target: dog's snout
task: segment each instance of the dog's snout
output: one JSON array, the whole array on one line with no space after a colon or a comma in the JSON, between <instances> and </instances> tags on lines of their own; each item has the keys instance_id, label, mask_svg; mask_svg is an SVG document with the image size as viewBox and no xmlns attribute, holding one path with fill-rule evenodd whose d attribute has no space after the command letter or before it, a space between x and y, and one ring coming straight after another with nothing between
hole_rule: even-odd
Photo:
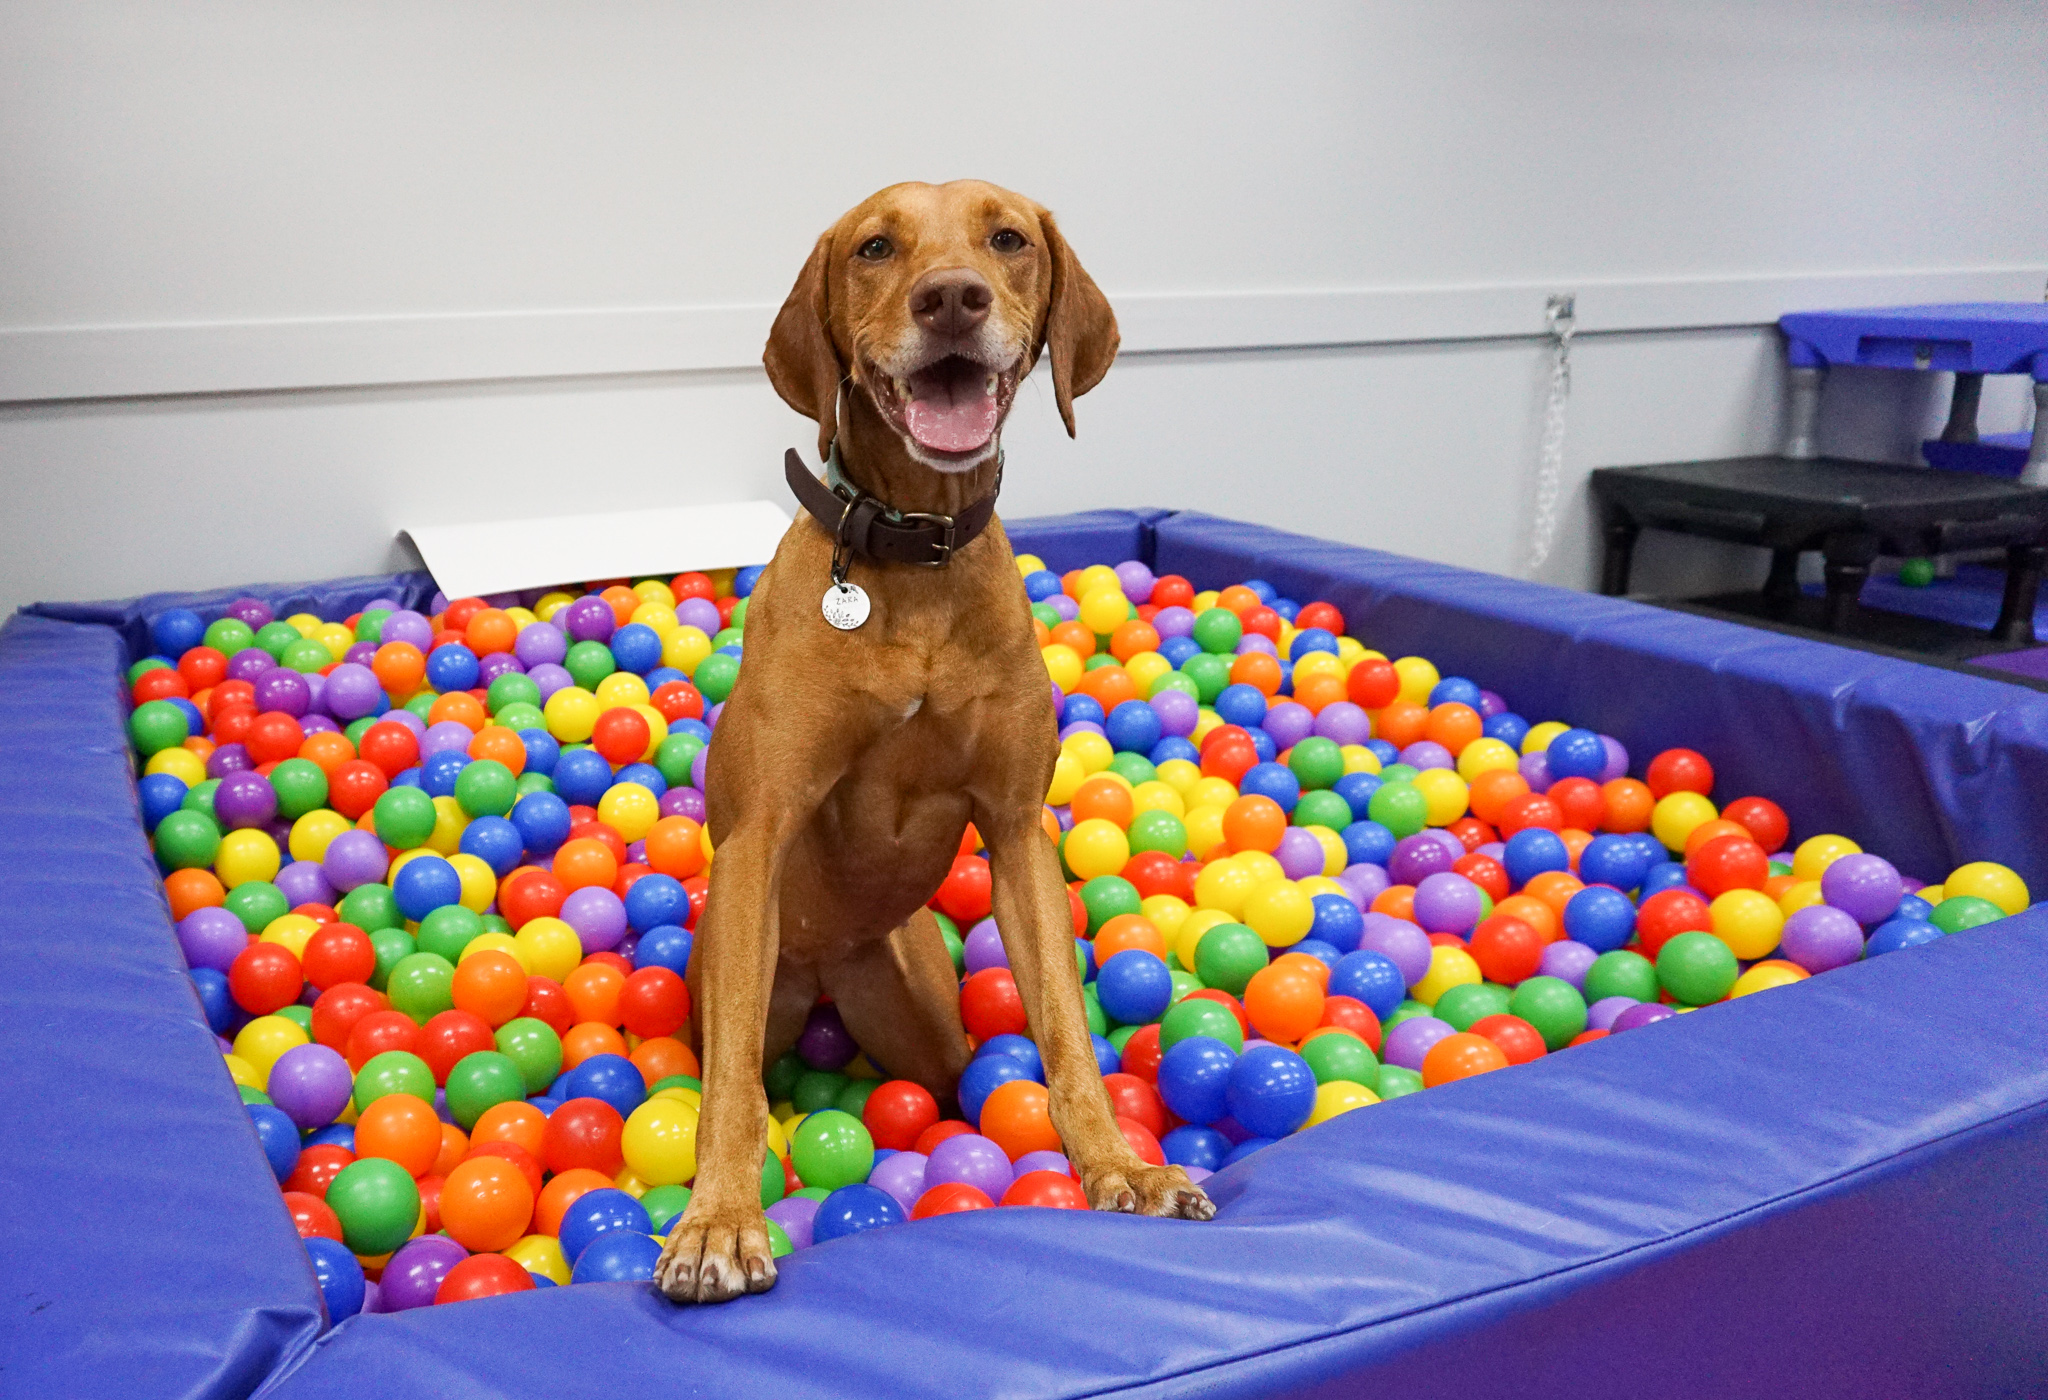
<instances>
[{"instance_id":1,"label":"dog's snout","mask_svg":"<svg viewBox=\"0 0 2048 1400\"><path fill-rule=\"evenodd\" d=\"M969 269L951 269L927 273L917 281L910 292L910 309L915 320L928 331L946 335L958 335L975 329L986 319L993 301L993 291L981 275Z\"/></svg>"}]
</instances>

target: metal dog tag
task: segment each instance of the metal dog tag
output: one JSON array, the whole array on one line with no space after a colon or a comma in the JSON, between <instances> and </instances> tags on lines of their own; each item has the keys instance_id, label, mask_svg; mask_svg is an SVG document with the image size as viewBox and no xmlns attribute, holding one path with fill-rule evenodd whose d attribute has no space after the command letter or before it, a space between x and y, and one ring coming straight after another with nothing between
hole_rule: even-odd
<instances>
[{"instance_id":1,"label":"metal dog tag","mask_svg":"<svg viewBox=\"0 0 2048 1400\"><path fill-rule=\"evenodd\" d=\"M822 599L822 612L825 620L837 630L848 631L861 627L869 617L871 608L869 597L860 586L848 583L829 585Z\"/></svg>"}]
</instances>

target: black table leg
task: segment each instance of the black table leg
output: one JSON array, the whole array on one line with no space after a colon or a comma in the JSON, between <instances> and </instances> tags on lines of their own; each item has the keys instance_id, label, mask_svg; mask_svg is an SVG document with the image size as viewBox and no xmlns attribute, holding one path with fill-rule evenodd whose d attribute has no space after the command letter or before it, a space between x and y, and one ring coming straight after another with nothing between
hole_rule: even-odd
<instances>
[{"instance_id":1,"label":"black table leg","mask_svg":"<svg viewBox=\"0 0 2048 1400\"><path fill-rule=\"evenodd\" d=\"M1627 593L1632 559L1632 551L1641 529L1624 511L1610 507L1605 511L1603 524L1604 546L1601 593L1607 596L1620 596Z\"/></svg>"},{"instance_id":2,"label":"black table leg","mask_svg":"<svg viewBox=\"0 0 2048 1400\"><path fill-rule=\"evenodd\" d=\"M1876 540L1864 535L1829 536L1824 546L1826 598L1825 626L1828 631L1842 632L1855 616L1861 589L1868 577L1871 563L1876 553Z\"/></svg>"},{"instance_id":3,"label":"black table leg","mask_svg":"<svg viewBox=\"0 0 2048 1400\"><path fill-rule=\"evenodd\" d=\"M1800 594L1798 571L1799 551L1794 549L1773 549L1769 574L1763 588L1764 594L1779 616L1788 615Z\"/></svg>"},{"instance_id":4,"label":"black table leg","mask_svg":"<svg viewBox=\"0 0 2048 1400\"><path fill-rule=\"evenodd\" d=\"M2007 552L2007 571L2001 612L1990 634L1995 641L2017 647L2032 646L2036 641L2033 620L2044 569L2044 563L2048 563L2048 547L2038 544L2011 546Z\"/></svg>"}]
</instances>

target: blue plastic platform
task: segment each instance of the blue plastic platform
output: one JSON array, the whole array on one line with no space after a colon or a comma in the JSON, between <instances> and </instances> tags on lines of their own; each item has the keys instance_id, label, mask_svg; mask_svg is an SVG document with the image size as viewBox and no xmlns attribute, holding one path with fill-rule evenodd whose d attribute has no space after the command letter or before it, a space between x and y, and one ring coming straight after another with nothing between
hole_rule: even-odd
<instances>
[{"instance_id":1,"label":"blue plastic platform","mask_svg":"<svg viewBox=\"0 0 2048 1400\"><path fill-rule=\"evenodd\" d=\"M1899 369L2031 375L2036 381L2048 382L2048 303L1999 302L1942 304L1802 312L1781 316L1778 324L1788 340L1788 362L1795 367L1854 365Z\"/></svg>"},{"instance_id":2,"label":"blue plastic platform","mask_svg":"<svg viewBox=\"0 0 2048 1400\"><path fill-rule=\"evenodd\" d=\"M137 815L117 673L161 599L17 615L0 639L0 1050L10 1068L0 1138L0 1390L25 1396L520 1397L690 1395L801 1397L1435 1395L1987 1396L2048 1389L2048 1059L2048 909L1341 1119L1267 1149L1211 1179L1220 1217L1205 1225L1050 1211L990 1211L872 1233L791 1256L773 1293L714 1309L676 1310L643 1285L586 1286L350 1321L324 1335L313 1277L187 982ZM1840 830L1929 878L1965 857L1998 857L2048 889L2048 834L2029 795L2048 790L2048 697L2020 688L1713 621L1188 514L1102 512L1010 524L1012 541L1060 568L1136 556L1207 586L1261 575L1290 596L1335 601L1356 633L1392 655L1418 651L1503 693L1528 716L1566 715L1618 735L1638 758L1682 742L1714 757L1723 795L1757 791L1783 801L1800 832ZM330 610L426 582L417 576L256 593Z\"/></svg>"}]
</instances>

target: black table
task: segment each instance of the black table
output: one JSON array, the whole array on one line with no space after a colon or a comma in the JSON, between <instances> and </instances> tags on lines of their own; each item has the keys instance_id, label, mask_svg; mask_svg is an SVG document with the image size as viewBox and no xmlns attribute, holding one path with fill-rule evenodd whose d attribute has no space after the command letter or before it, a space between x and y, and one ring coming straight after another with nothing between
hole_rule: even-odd
<instances>
[{"instance_id":1,"label":"black table","mask_svg":"<svg viewBox=\"0 0 2048 1400\"><path fill-rule=\"evenodd\" d=\"M2007 575L2000 615L1990 635L1994 642L2014 647L2034 644L2033 616L2048 550L2048 487L2024 486L2002 478L1828 457L1798 460L1780 455L1597 469L1590 482L1602 516L1605 544L1601 591L1611 596L1626 593L1634 544L1642 527L1651 527L1766 548L1773 552L1764 598L1789 612L1800 596L1797 575L1798 554L1811 550L1824 554L1826 584L1824 628L1840 632L1851 622L1872 561L1881 554L1916 557L1998 546L2007 550Z\"/></svg>"}]
</instances>

